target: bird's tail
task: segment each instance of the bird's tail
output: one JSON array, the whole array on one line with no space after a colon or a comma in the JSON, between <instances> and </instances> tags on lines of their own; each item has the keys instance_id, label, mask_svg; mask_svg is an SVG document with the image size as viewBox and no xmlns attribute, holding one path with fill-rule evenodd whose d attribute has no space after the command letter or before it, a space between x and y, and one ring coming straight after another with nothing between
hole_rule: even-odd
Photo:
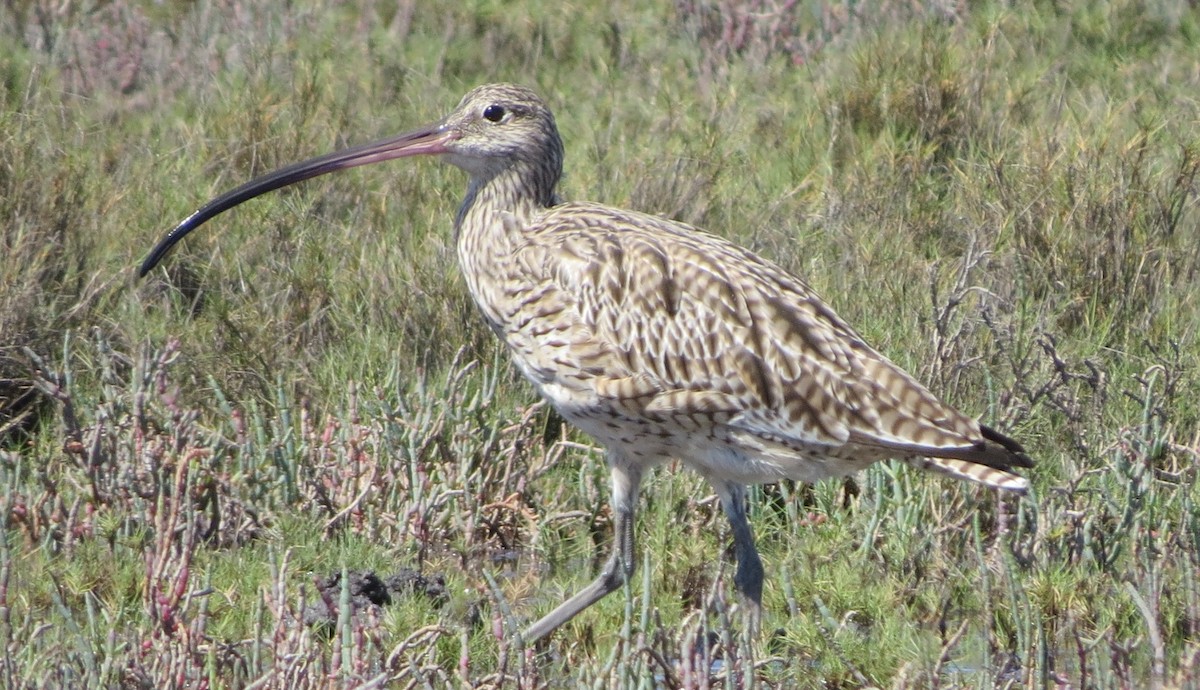
<instances>
[{"instance_id":1,"label":"bird's tail","mask_svg":"<svg viewBox=\"0 0 1200 690\"><path fill-rule=\"evenodd\" d=\"M985 441L975 448L947 450L938 457L911 457L906 461L912 466L937 472L1003 490L1024 494L1028 488L1028 481L1016 473L1017 468L1030 468L1034 463L1018 442L982 424L980 428Z\"/></svg>"}]
</instances>

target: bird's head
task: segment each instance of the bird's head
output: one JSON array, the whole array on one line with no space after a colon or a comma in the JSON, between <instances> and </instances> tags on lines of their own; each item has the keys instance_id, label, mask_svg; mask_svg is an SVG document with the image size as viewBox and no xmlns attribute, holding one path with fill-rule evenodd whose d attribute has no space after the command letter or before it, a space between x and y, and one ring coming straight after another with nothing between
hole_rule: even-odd
<instances>
[{"instance_id":1,"label":"bird's head","mask_svg":"<svg viewBox=\"0 0 1200 690\"><path fill-rule=\"evenodd\" d=\"M562 164L562 145L552 113L539 96L528 88L509 84L492 84L478 87L466 94L455 110L440 123L439 127L448 139L443 158L474 177L487 179L516 165L530 165L551 168L557 176Z\"/></svg>"},{"instance_id":2,"label":"bird's head","mask_svg":"<svg viewBox=\"0 0 1200 690\"><path fill-rule=\"evenodd\" d=\"M222 212L265 193L314 177L354 167L417 155L437 155L467 172L472 178L472 185L481 185L507 171L515 171L528 188L526 192L548 200L561 173L563 149L552 113L538 95L526 87L509 84L492 84L478 87L469 92L451 113L438 122L394 137L354 147L290 165L252 180L210 201L185 219L161 240L142 264L139 274L145 276L175 244L191 231Z\"/></svg>"}]
</instances>

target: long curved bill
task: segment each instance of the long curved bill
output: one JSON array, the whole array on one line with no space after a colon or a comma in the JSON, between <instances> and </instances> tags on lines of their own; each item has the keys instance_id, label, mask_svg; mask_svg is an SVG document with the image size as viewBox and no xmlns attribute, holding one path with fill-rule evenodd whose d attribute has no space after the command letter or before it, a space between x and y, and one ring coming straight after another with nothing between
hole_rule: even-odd
<instances>
[{"instance_id":1,"label":"long curved bill","mask_svg":"<svg viewBox=\"0 0 1200 690\"><path fill-rule=\"evenodd\" d=\"M290 165L252 180L210 201L182 221L157 244L141 265L138 276L143 277L159 263L169 250L187 234L215 216L246 201L271 191L305 180L340 170L409 156L443 154L449 152L447 146L456 138L452 131L440 123L389 138L361 145Z\"/></svg>"}]
</instances>

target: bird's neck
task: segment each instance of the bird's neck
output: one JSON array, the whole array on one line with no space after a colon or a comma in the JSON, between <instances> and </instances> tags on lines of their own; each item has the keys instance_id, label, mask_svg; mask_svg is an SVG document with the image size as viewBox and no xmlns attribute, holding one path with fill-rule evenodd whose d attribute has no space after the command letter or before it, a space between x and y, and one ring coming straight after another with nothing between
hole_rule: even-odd
<instances>
[{"instance_id":1,"label":"bird's neck","mask_svg":"<svg viewBox=\"0 0 1200 690\"><path fill-rule=\"evenodd\" d=\"M466 195L455 219L455 233L459 238L464 233L472 233L491 229L497 216L507 216L520 221L522 225L539 212L558 203L554 190L558 175L551 175L524 161L519 161L505 168L471 176Z\"/></svg>"},{"instance_id":2,"label":"bird's neck","mask_svg":"<svg viewBox=\"0 0 1200 690\"><path fill-rule=\"evenodd\" d=\"M510 263L518 248L524 244L526 232L537 216L559 202L554 192L555 175L552 179L538 176L535 171L521 169L519 163L488 176L472 175L465 198L455 219L455 237L459 260L471 294L494 328L504 319L497 310L501 305L492 303L498 298L486 289L490 279L509 273Z\"/></svg>"},{"instance_id":3,"label":"bird's neck","mask_svg":"<svg viewBox=\"0 0 1200 690\"><path fill-rule=\"evenodd\" d=\"M466 195L455 219L455 236L461 258L466 259L468 253L494 255L511 251L520 241L520 234L536 215L559 202L554 191L558 176L557 171L541 170L532 162L518 161L501 169L471 176Z\"/></svg>"}]
</instances>

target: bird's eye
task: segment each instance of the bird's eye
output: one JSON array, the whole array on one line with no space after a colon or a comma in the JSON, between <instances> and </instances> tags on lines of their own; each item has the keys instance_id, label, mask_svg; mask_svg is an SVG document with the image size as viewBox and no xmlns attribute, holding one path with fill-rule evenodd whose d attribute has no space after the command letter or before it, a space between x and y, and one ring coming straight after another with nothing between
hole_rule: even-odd
<instances>
[{"instance_id":1,"label":"bird's eye","mask_svg":"<svg viewBox=\"0 0 1200 690\"><path fill-rule=\"evenodd\" d=\"M500 122L506 114L504 107L492 104L486 107L483 112L483 117L492 123Z\"/></svg>"}]
</instances>

